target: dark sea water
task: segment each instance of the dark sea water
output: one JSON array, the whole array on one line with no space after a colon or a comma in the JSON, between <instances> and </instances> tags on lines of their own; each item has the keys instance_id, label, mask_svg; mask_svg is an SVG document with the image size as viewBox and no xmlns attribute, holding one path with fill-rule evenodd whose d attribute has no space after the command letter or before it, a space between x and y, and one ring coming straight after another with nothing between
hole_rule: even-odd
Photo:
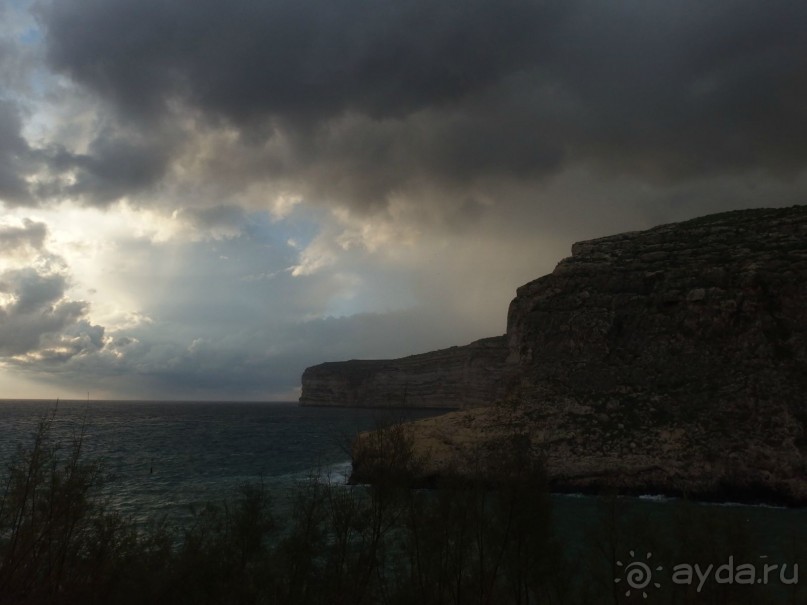
<instances>
[{"instance_id":1,"label":"dark sea water","mask_svg":"<svg viewBox=\"0 0 807 605\"><path fill-rule=\"evenodd\" d=\"M194 507L234 497L241 484L263 481L280 498L293 484L306 480L313 473L330 476L332 481L345 481L350 465L346 447L357 432L374 428L379 423L435 415L435 411L398 410L394 411L300 407L294 403L251 403L76 401L61 401L58 405L53 426L54 437L68 446L84 425L84 448L89 458L102 459L105 473L112 477L105 489L114 507L125 514L141 520L164 515L175 521L188 517ZM4 467L19 445L29 445L40 418L54 409L55 401L0 400L0 463Z\"/></svg>"},{"instance_id":2,"label":"dark sea water","mask_svg":"<svg viewBox=\"0 0 807 605\"><path fill-rule=\"evenodd\" d=\"M347 445L358 431L371 429L386 422L427 417L440 411L408 410L387 411L331 408L302 408L293 403L245 403L69 401L59 403L53 422L53 437L69 448L72 438L84 431L84 449L89 458L103 460L105 473L112 477L104 489L112 507L141 523L165 517L174 526L189 522L204 504L234 499L241 484L263 482L277 504L289 503L295 487L315 476L344 484L351 468ZM690 541L698 542L696 551L723 543L706 561L719 566L730 556L759 567L769 562L801 564L803 574L807 574L807 510L759 506L686 503L650 495L638 498L611 498L576 495L552 495L552 530L569 560L573 573L594 555L610 552L626 564L635 555L645 557L652 551L655 562L663 562L667 590L691 590L688 586L671 586L671 570ZM19 446L29 446L40 418L54 410L54 401L0 400L0 477ZM807 603L807 578L801 578L801 586L763 586L768 602ZM600 578L587 578L587 582L599 581L606 590L623 570L601 556L591 569L602 571ZM690 521L692 511L704 513Z\"/></svg>"}]
</instances>

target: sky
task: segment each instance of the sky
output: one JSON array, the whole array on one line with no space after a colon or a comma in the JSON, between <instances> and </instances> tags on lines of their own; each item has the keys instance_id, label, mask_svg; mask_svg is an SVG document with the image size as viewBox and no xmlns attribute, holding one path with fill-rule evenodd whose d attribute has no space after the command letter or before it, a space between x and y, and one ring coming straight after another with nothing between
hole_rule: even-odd
<instances>
[{"instance_id":1,"label":"sky","mask_svg":"<svg viewBox=\"0 0 807 605\"><path fill-rule=\"evenodd\" d=\"M552 270L574 242L726 210L805 203L807 177L807 3L775 0L618 0L0 0L0 398L296 400L303 368L323 361L403 356L505 333L507 306L519 286Z\"/></svg>"}]
</instances>

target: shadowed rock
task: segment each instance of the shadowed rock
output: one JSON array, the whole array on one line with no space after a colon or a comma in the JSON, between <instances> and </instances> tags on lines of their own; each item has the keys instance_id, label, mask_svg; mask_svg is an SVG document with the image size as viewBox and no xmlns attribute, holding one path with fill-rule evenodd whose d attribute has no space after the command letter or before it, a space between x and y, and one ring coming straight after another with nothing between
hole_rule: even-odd
<instances>
[{"instance_id":1,"label":"shadowed rock","mask_svg":"<svg viewBox=\"0 0 807 605\"><path fill-rule=\"evenodd\" d=\"M494 405L425 420L415 424L415 450L432 461L424 473L472 472L474 459L484 458L487 445L507 434L521 434L529 438L534 456L543 458L551 485L560 490L687 493L702 497L807 502L807 207L735 211L574 244L571 257L562 260L552 273L520 287L509 308L507 333L508 357L501 379L507 393Z\"/></svg>"},{"instance_id":2,"label":"shadowed rock","mask_svg":"<svg viewBox=\"0 0 807 605\"><path fill-rule=\"evenodd\" d=\"M392 360L354 360L343 362L329 362L307 368L302 377L301 405L318 406L377 407L462 408L489 404L505 395L505 385L502 379L508 354L505 336L477 340L470 344Z\"/></svg>"}]
</instances>

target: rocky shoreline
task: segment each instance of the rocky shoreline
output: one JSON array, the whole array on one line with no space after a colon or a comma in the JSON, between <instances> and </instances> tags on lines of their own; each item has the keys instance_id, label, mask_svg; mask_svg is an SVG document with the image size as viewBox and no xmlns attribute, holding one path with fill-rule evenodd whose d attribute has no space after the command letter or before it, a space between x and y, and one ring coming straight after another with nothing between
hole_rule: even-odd
<instances>
[{"instance_id":1,"label":"rocky shoreline","mask_svg":"<svg viewBox=\"0 0 807 605\"><path fill-rule=\"evenodd\" d=\"M490 445L510 434L529 440L531 456L542 461L552 489L597 492L687 494L700 499L733 499L807 505L807 209L807 205L787 208L735 211L574 244L571 256L561 261L552 273L520 287L508 311L505 364L491 366L488 375L504 393L458 411L412 424L413 451L425 461L424 478L451 472L474 474L476 461L492 455ZM406 381L406 366L399 364L398 380L374 380L374 399L400 397L400 384ZM361 474L361 437L353 456ZM328 368L332 375L348 366L334 363Z\"/></svg>"}]
</instances>

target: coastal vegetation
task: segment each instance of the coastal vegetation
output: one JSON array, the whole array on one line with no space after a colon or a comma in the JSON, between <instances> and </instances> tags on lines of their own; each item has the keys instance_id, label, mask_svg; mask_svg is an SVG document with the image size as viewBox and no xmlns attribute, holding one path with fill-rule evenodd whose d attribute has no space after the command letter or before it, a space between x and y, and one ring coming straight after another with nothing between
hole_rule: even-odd
<instances>
[{"instance_id":1,"label":"coastal vegetation","mask_svg":"<svg viewBox=\"0 0 807 605\"><path fill-rule=\"evenodd\" d=\"M0 604L260 604L264 603L313 604L617 604L643 601L642 590L628 590L623 572L637 548L658 562L683 561L713 567L728 561L758 563L760 555L790 568L765 584L704 582L672 586L669 573L643 589L654 592L652 603L804 603L806 590L794 580L792 565L805 561L802 517L794 517L793 527L776 536L760 535L746 522L744 509L705 507L685 502L670 506L664 523L629 506L632 501L603 494L596 519L580 519L573 529L553 522L553 504L541 465L525 454L530 446L526 436L513 433L479 459L487 461L470 480L445 474L426 490L413 484L424 462L412 454L412 434L400 423L376 429L368 443L377 450L374 484L361 486L338 485L316 474L296 489L291 501L275 497L263 484L246 485L226 503L211 503L196 513L192 522L179 528L157 518L146 524L122 517L104 496L104 461L89 459L84 450L84 430L78 430L71 443L58 443L52 436L53 413L41 420L30 442L9 461L0 491Z\"/></svg>"}]
</instances>

